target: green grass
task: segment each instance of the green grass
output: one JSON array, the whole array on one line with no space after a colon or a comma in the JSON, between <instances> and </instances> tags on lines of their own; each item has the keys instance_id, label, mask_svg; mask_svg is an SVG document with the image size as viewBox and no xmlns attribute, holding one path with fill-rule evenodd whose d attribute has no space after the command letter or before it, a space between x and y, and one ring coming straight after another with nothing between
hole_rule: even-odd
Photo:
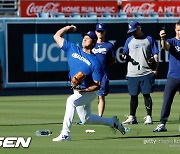
<instances>
[{"instance_id":1,"label":"green grass","mask_svg":"<svg viewBox=\"0 0 180 154\"><path fill-rule=\"evenodd\" d=\"M143 101L142 95L139 96L139 105L137 111L137 117L139 124L137 125L127 125L131 130L125 134L127 135L121 135L118 131L115 135L109 127L96 125L76 125L75 122L80 118L76 115L71 131L72 142L60 142L56 143L52 142L53 138L59 135L60 130L61 130L65 107L65 103L68 95L24 96L6 96L0 98L0 137L12 137L22 136L26 138L29 137L33 137L29 148L0 148L0 153L15 154L27 153L32 154L105 154L152 154L171 153L175 154L180 152L180 133L178 130L180 123L179 119L180 109L180 94L176 94L167 126L168 132L154 133L151 131L158 125L162 102L162 93L152 93L153 105L153 115L154 125L143 125L144 119L143 119L146 113ZM124 121L127 118L123 115L129 115L129 94L109 94L106 98L106 109L103 117L110 117L117 115L120 119L120 121ZM50 136L46 137L39 137L35 136L35 131L41 129L49 129L54 133ZM97 113L97 100L94 100L92 104L92 113ZM94 129L97 133L85 133L85 129Z\"/></svg>"}]
</instances>

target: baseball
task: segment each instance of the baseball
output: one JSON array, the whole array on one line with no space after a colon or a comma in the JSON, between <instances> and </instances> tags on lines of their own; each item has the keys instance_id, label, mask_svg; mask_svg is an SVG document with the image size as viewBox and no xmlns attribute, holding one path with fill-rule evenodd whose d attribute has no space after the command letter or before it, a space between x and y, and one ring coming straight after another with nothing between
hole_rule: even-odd
<instances>
[{"instance_id":1,"label":"baseball","mask_svg":"<svg viewBox=\"0 0 180 154\"><path fill-rule=\"evenodd\" d=\"M74 27L73 25L72 32L76 32L77 31L77 27L75 26Z\"/></svg>"}]
</instances>

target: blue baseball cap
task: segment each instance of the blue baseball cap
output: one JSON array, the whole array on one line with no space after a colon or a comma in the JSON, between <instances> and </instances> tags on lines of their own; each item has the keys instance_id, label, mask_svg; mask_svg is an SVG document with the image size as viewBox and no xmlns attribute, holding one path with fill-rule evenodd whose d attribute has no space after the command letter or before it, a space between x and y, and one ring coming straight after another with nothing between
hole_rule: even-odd
<instances>
[{"instance_id":1,"label":"blue baseball cap","mask_svg":"<svg viewBox=\"0 0 180 154\"><path fill-rule=\"evenodd\" d=\"M128 29L127 33L131 33L135 31L136 29L137 31L137 29L140 24L136 21L131 21L128 25Z\"/></svg>"},{"instance_id":2,"label":"blue baseball cap","mask_svg":"<svg viewBox=\"0 0 180 154\"><path fill-rule=\"evenodd\" d=\"M97 37L95 33L96 32L90 31L86 32L88 33L82 33L82 35L83 37L87 35L88 36L94 41L98 40L97 39Z\"/></svg>"},{"instance_id":3,"label":"blue baseball cap","mask_svg":"<svg viewBox=\"0 0 180 154\"><path fill-rule=\"evenodd\" d=\"M106 27L104 23L100 23L96 25L96 31L105 31L106 29Z\"/></svg>"}]
</instances>

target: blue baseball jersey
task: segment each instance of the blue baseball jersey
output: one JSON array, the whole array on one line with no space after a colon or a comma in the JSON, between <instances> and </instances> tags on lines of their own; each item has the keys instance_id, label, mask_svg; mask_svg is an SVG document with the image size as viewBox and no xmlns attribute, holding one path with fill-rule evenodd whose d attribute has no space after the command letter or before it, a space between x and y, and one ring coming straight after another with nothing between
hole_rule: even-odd
<instances>
[{"instance_id":1,"label":"blue baseball jersey","mask_svg":"<svg viewBox=\"0 0 180 154\"><path fill-rule=\"evenodd\" d=\"M96 56L100 62L103 68L105 73L109 72L108 71L108 63L111 59L115 57L115 53L114 48L112 43L108 42L104 42L102 43L96 43L96 44L92 51L95 55L96 53Z\"/></svg>"},{"instance_id":2,"label":"blue baseball jersey","mask_svg":"<svg viewBox=\"0 0 180 154\"><path fill-rule=\"evenodd\" d=\"M92 80L98 81L100 82L102 78L103 74L103 70L100 63L94 54L89 54L83 51L80 47L73 43L71 43L64 39L64 41L63 45L61 49L66 52L67 56L68 63L70 71L69 73L69 77L70 81L75 74L81 71L82 72L87 75L83 82L81 86L82 89L86 88L92 85L95 82Z\"/></svg>"},{"instance_id":3,"label":"blue baseball jersey","mask_svg":"<svg viewBox=\"0 0 180 154\"><path fill-rule=\"evenodd\" d=\"M180 40L178 40L175 38L170 38L172 39L167 39L167 41L170 45L169 54L170 52L169 62L169 66L168 73L167 77L172 78L176 78L180 79Z\"/></svg>"},{"instance_id":4,"label":"blue baseball jersey","mask_svg":"<svg viewBox=\"0 0 180 154\"><path fill-rule=\"evenodd\" d=\"M152 55L157 54L159 53L158 49L155 43L155 42L151 36L148 36L144 35L143 37L138 39L134 38L134 36L129 37L126 41L123 49L124 51L124 53L129 54L135 61L139 62L140 65L134 65L130 62L128 62L127 76L132 77L137 77L146 75L151 73L152 71L149 67L147 61Z\"/></svg>"}]
</instances>

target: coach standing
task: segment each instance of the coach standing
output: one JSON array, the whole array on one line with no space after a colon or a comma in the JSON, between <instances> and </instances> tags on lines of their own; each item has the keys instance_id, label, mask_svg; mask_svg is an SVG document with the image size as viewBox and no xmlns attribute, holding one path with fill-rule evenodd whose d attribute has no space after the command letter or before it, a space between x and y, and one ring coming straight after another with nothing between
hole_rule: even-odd
<instances>
[{"instance_id":1,"label":"coach standing","mask_svg":"<svg viewBox=\"0 0 180 154\"><path fill-rule=\"evenodd\" d=\"M141 27L139 23L135 21L131 21L128 26L129 29L127 33L133 34L126 40L124 48L124 53L121 57L128 61L128 66L127 77L128 87L129 93L131 97L130 100L130 115L129 115L127 120L122 123L125 124L136 124L138 123L136 117L136 110L138 106L138 96L140 92L143 94L145 106L146 107L147 115L144 124L152 124L152 100L150 94L153 90L154 83L155 79L155 74L157 74L158 60L158 52L159 52L155 43L154 39L150 36L145 35L141 30Z\"/></svg>"},{"instance_id":2,"label":"coach standing","mask_svg":"<svg viewBox=\"0 0 180 154\"><path fill-rule=\"evenodd\" d=\"M180 90L180 19L175 25L175 30L176 36L170 39L165 40L165 36L166 36L165 30L161 30L160 32L161 44L163 50L169 51L170 56L169 59L169 67L167 77L167 81L165 87L164 94L164 98L162 107L161 112L160 124L152 131L157 132L162 132L167 131L166 127L165 126L167 121L170 114L171 106L173 102L174 97L176 93L176 91Z\"/></svg>"}]
</instances>

